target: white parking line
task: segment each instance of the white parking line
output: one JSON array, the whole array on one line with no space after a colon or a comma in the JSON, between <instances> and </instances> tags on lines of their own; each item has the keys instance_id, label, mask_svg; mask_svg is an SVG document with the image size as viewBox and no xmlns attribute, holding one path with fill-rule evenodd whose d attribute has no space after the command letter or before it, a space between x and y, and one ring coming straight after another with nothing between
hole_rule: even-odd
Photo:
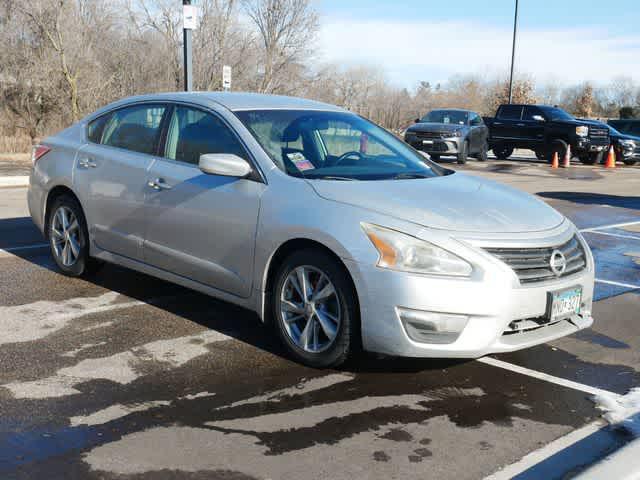
<instances>
[{"instance_id":1,"label":"white parking line","mask_svg":"<svg viewBox=\"0 0 640 480\"><path fill-rule=\"evenodd\" d=\"M629 221L631 222L626 222L614 224L600 226L596 227L592 227L583 229L580 229L580 232L592 232L600 230L603 230L611 228L616 228L633 225L640 224L640 221Z\"/></svg>"},{"instance_id":2,"label":"white parking line","mask_svg":"<svg viewBox=\"0 0 640 480\"><path fill-rule=\"evenodd\" d=\"M25 250L42 249L50 246L48 245L50 244L45 243L41 244L38 244L22 246L11 247L0 249L0 258L8 256L14 256L14 252L17 252Z\"/></svg>"},{"instance_id":3,"label":"white parking line","mask_svg":"<svg viewBox=\"0 0 640 480\"><path fill-rule=\"evenodd\" d=\"M607 232L601 231L597 231L592 231L586 232L584 233L589 233L603 235L614 237L621 238L636 240L640 241L640 237L633 236L629 235L624 235Z\"/></svg>"},{"instance_id":4,"label":"white parking line","mask_svg":"<svg viewBox=\"0 0 640 480\"><path fill-rule=\"evenodd\" d=\"M601 283L610 285L623 287L625 288L640 289L640 285L636 285L618 282L600 279L595 278L597 279L594 280L598 283Z\"/></svg>"},{"instance_id":5,"label":"white parking line","mask_svg":"<svg viewBox=\"0 0 640 480\"><path fill-rule=\"evenodd\" d=\"M484 357L477 360L482 363L496 367L501 368L517 373L532 377L544 381L587 393L593 395L610 395L616 397L620 397L620 395L612 392L582 384L533 370L490 357Z\"/></svg>"}]
</instances>

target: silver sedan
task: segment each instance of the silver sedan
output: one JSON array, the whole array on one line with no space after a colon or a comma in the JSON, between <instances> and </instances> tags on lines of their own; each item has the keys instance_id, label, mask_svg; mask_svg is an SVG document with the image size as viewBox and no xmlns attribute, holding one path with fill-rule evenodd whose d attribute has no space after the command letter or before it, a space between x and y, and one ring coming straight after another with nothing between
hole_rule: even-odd
<instances>
[{"instance_id":1,"label":"silver sedan","mask_svg":"<svg viewBox=\"0 0 640 480\"><path fill-rule=\"evenodd\" d=\"M594 267L591 251L575 227L559 213L532 196L500 184L454 172L429 161L383 129L354 114L334 106L295 98L239 93L179 93L135 97L112 103L35 147L28 199L32 219L48 238L57 267L68 276L90 275L106 261L122 265L254 310L263 321L272 325L292 357L316 368L339 365L360 348L385 354L420 357L471 357L520 349L561 337L591 325Z\"/></svg>"}]
</instances>

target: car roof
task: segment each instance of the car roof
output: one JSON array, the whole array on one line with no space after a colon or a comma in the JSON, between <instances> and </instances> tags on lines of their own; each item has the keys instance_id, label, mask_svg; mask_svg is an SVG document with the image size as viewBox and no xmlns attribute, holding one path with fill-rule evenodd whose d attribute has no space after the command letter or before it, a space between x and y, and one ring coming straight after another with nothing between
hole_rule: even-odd
<instances>
[{"instance_id":1,"label":"car roof","mask_svg":"<svg viewBox=\"0 0 640 480\"><path fill-rule=\"evenodd\" d=\"M454 111L465 112L476 113L472 110L457 108L435 108L430 111Z\"/></svg>"},{"instance_id":2,"label":"car roof","mask_svg":"<svg viewBox=\"0 0 640 480\"><path fill-rule=\"evenodd\" d=\"M169 102L173 101L193 103L208 107L213 103L220 105L232 111L281 109L335 111L343 112L347 111L334 105L297 97L254 93L236 92L169 92L167 93L150 94L128 97L110 104L95 112L91 117L97 116L106 111L130 104L144 102Z\"/></svg>"}]
</instances>

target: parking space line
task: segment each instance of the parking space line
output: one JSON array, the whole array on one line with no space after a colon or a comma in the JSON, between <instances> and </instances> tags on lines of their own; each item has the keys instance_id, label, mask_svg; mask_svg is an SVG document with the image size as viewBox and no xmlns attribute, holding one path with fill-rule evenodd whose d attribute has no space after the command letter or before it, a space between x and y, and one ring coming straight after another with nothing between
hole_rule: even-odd
<instances>
[{"instance_id":1,"label":"parking space line","mask_svg":"<svg viewBox=\"0 0 640 480\"><path fill-rule=\"evenodd\" d=\"M618 282L600 279L595 278L597 279L594 280L598 283L601 283L625 288L640 289L640 285L636 285Z\"/></svg>"},{"instance_id":2,"label":"parking space line","mask_svg":"<svg viewBox=\"0 0 640 480\"><path fill-rule=\"evenodd\" d=\"M482 358L476 360L485 364L504 369L551 383L576 390L593 395L607 395L616 397L620 397L620 395L616 393L593 387L550 375L496 359L492 357L482 357Z\"/></svg>"},{"instance_id":3,"label":"parking space line","mask_svg":"<svg viewBox=\"0 0 640 480\"><path fill-rule=\"evenodd\" d=\"M10 256L15 256L14 252L17 252L25 250L31 250L48 248L50 244L46 243L38 244L22 246L3 248L5 249L0 249L0 258Z\"/></svg>"},{"instance_id":4,"label":"parking space line","mask_svg":"<svg viewBox=\"0 0 640 480\"><path fill-rule=\"evenodd\" d=\"M610 236L619 238L630 239L640 241L640 237L637 237L629 235L624 235L607 232L592 230L594 231L584 232L586 233L590 233L594 234Z\"/></svg>"},{"instance_id":5,"label":"parking space line","mask_svg":"<svg viewBox=\"0 0 640 480\"><path fill-rule=\"evenodd\" d=\"M633 225L640 224L640 220L636 220L636 221L625 222L621 223L606 225L596 227L592 227L583 229L580 229L580 232L591 232L613 228L617 228L627 226Z\"/></svg>"}]
</instances>

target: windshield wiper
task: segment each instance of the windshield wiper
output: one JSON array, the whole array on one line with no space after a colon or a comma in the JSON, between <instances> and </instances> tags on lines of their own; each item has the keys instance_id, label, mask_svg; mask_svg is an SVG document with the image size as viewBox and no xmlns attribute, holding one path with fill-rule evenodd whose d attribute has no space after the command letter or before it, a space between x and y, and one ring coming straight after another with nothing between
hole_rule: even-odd
<instances>
[{"instance_id":1,"label":"windshield wiper","mask_svg":"<svg viewBox=\"0 0 640 480\"><path fill-rule=\"evenodd\" d=\"M309 179L321 179L328 180L347 181L356 181L357 179L351 177L333 176L327 175L327 176L307 177Z\"/></svg>"},{"instance_id":2,"label":"windshield wiper","mask_svg":"<svg viewBox=\"0 0 640 480\"><path fill-rule=\"evenodd\" d=\"M429 175L424 174L420 173L400 173L390 178L394 180L403 179L422 179L431 178L431 176Z\"/></svg>"}]
</instances>

